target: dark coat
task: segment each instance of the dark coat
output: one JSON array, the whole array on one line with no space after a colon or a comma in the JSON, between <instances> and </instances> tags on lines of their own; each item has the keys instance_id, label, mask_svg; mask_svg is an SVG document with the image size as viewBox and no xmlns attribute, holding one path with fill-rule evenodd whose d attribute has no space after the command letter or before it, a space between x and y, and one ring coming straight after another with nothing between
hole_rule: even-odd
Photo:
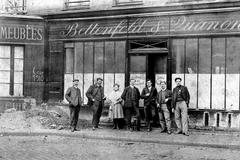
<instances>
[{"instance_id":1,"label":"dark coat","mask_svg":"<svg viewBox=\"0 0 240 160\"><path fill-rule=\"evenodd\" d=\"M152 105L156 106L157 92L156 88L155 87L151 87L151 90L148 89L148 87L146 87L142 90L141 97L143 100L144 98L144 104L145 106ZM148 93L150 93L150 95L148 96L145 95Z\"/></svg>"},{"instance_id":2,"label":"dark coat","mask_svg":"<svg viewBox=\"0 0 240 160\"><path fill-rule=\"evenodd\" d=\"M88 105L93 105L93 99L95 99L95 97L97 94L99 87L98 88L97 84L93 84L95 85L91 85L88 90L87 89L86 95L88 99ZM100 88L102 99L103 102L104 94L104 90L102 86Z\"/></svg>"},{"instance_id":3,"label":"dark coat","mask_svg":"<svg viewBox=\"0 0 240 160\"><path fill-rule=\"evenodd\" d=\"M187 87L181 85L180 88L181 86L180 90L181 88L181 95L185 102L186 102L187 106L189 105L190 97L189 91L188 91ZM174 109L176 107L177 97L177 88L176 86L173 90L172 101L172 105Z\"/></svg>"},{"instance_id":4,"label":"dark coat","mask_svg":"<svg viewBox=\"0 0 240 160\"><path fill-rule=\"evenodd\" d=\"M172 106L171 107L172 94L171 90L166 89L165 92L166 90L166 94L164 100L168 98L169 99L166 104L167 104L167 108L170 110ZM157 98L157 102L160 106L161 105L162 99L162 91L159 91L158 94Z\"/></svg>"},{"instance_id":5,"label":"dark coat","mask_svg":"<svg viewBox=\"0 0 240 160\"><path fill-rule=\"evenodd\" d=\"M134 92L135 96L134 94L135 99L132 99L132 95L131 94L132 88L129 86L125 88L121 96L121 97L124 101L124 107L128 108L132 107L136 106L134 107L139 107L140 92L139 92L138 88L134 87Z\"/></svg>"},{"instance_id":6,"label":"dark coat","mask_svg":"<svg viewBox=\"0 0 240 160\"><path fill-rule=\"evenodd\" d=\"M65 94L65 97L67 101L68 101L70 105L76 106L80 105L79 106L83 103L82 102L81 92L79 88L71 87L69 88L68 88Z\"/></svg>"}]
</instances>

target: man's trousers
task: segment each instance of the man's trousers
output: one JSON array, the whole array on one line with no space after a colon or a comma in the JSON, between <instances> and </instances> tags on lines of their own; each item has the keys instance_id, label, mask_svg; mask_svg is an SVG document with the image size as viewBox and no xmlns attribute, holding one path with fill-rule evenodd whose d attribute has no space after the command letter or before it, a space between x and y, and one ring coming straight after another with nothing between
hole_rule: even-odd
<instances>
[{"instance_id":1,"label":"man's trousers","mask_svg":"<svg viewBox=\"0 0 240 160\"><path fill-rule=\"evenodd\" d=\"M187 105L185 101L181 101L176 103L175 114L175 120L177 127L179 131L182 131L182 133L186 133L187 135L188 131L188 110Z\"/></svg>"},{"instance_id":2,"label":"man's trousers","mask_svg":"<svg viewBox=\"0 0 240 160\"><path fill-rule=\"evenodd\" d=\"M171 126L170 113L166 104L161 104L159 112L159 119L161 127L162 131L163 130L167 129L167 131L171 131Z\"/></svg>"},{"instance_id":3,"label":"man's trousers","mask_svg":"<svg viewBox=\"0 0 240 160\"><path fill-rule=\"evenodd\" d=\"M77 106L69 105L70 113L70 124L71 128L77 129L76 128L79 116L80 106L79 105Z\"/></svg>"},{"instance_id":4,"label":"man's trousers","mask_svg":"<svg viewBox=\"0 0 240 160\"><path fill-rule=\"evenodd\" d=\"M94 101L93 106L92 104L93 116L92 121L92 125L97 128L99 124L101 115L102 114L103 102L101 101Z\"/></svg>"}]
</instances>

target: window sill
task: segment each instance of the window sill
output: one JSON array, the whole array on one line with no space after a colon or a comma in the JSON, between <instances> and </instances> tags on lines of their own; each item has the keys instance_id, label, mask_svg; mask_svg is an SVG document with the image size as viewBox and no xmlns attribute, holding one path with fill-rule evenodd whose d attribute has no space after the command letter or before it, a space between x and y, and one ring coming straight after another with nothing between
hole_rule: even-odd
<instances>
[{"instance_id":1,"label":"window sill","mask_svg":"<svg viewBox=\"0 0 240 160\"><path fill-rule=\"evenodd\" d=\"M77 10L81 10L90 9L90 7L88 6L83 6L81 7L74 7L64 8L63 11Z\"/></svg>"},{"instance_id":2,"label":"window sill","mask_svg":"<svg viewBox=\"0 0 240 160\"><path fill-rule=\"evenodd\" d=\"M141 1L137 1L135 2L131 2L117 3L115 4L111 7L116 7L129 6L139 5L143 5L143 2Z\"/></svg>"}]
</instances>

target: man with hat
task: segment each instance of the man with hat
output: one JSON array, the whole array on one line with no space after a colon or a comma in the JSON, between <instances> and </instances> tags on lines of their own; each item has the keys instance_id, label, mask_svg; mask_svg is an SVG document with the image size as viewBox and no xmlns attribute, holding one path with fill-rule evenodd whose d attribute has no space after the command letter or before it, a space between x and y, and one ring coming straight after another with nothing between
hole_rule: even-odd
<instances>
[{"instance_id":1,"label":"man with hat","mask_svg":"<svg viewBox=\"0 0 240 160\"><path fill-rule=\"evenodd\" d=\"M82 101L81 92L79 88L78 87L79 80L78 79L74 79L73 82L73 86L67 89L65 96L66 100L69 102L70 116L70 123L71 131L73 132L77 130L76 128L78 120L80 108L82 105Z\"/></svg>"},{"instance_id":2,"label":"man with hat","mask_svg":"<svg viewBox=\"0 0 240 160\"><path fill-rule=\"evenodd\" d=\"M96 84L91 85L88 90L87 89L86 95L88 99L88 105L92 107L93 113L92 123L93 127L92 129L95 130L96 128L100 128L99 125L100 118L102 113L102 109L104 104L104 100L107 98L104 95L104 90L102 86L103 79L101 78L97 78L97 80Z\"/></svg>"},{"instance_id":3,"label":"man with hat","mask_svg":"<svg viewBox=\"0 0 240 160\"><path fill-rule=\"evenodd\" d=\"M176 86L173 90L172 100L172 104L173 108L175 111L175 120L177 127L178 128L176 133L178 134L182 134L181 133L187 136L189 136L188 131L188 108L190 97L187 87L186 87L182 85L181 84L182 79L180 77L176 77L178 78L175 78Z\"/></svg>"}]
</instances>

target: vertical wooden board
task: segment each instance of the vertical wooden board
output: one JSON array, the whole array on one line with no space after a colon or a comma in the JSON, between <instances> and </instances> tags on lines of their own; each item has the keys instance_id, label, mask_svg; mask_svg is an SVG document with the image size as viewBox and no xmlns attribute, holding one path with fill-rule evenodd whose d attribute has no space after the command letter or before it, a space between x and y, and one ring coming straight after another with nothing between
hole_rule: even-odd
<instances>
[{"instance_id":1,"label":"vertical wooden board","mask_svg":"<svg viewBox=\"0 0 240 160\"><path fill-rule=\"evenodd\" d=\"M211 76L210 74L209 74L199 74L198 89L198 108L201 109L210 109L210 95L211 79L210 80Z\"/></svg>"},{"instance_id":2,"label":"vertical wooden board","mask_svg":"<svg viewBox=\"0 0 240 160\"><path fill-rule=\"evenodd\" d=\"M94 73L103 73L103 68L104 64L103 66L104 60L104 43L102 42L95 42L94 49Z\"/></svg>"},{"instance_id":3,"label":"vertical wooden board","mask_svg":"<svg viewBox=\"0 0 240 160\"><path fill-rule=\"evenodd\" d=\"M68 88L72 86L73 74L65 74L64 77L64 102L67 103L68 103L66 99L65 98L65 94Z\"/></svg>"},{"instance_id":4,"label":"vertical wooden board","mask_svg":"<svg viewBox=\"0 0 240 160\"><path fill-rule=\"evenodd\" d=\"M105 73L104 76L104 92L105 96L109 97L109 96L113 90L114 80L114 74L112 73L113 74L109 73Z\"/></svg>"},{"instance_id":5,"label":"vertical wooden board","mask_svg":"<svg viewBox=\"0 0 240 160\"><path fill-rule=\"evenodd\" d=\"M14 96L23 96L23 84L14 84Z\"/></svg>"},{"instance_id":6,"label":"vertical wooden board","mask_svg":"<svg viewBox=\"0 0 240 160\"><path fill-rule=\"evenodd\" d=\"M87 104L88 101L86 95L85 95L90 86L93 84L93 73L84 73L84 104Z\"/></svg>"},{"instance_id":7,"label":"vertical wooden board","mask_svg":"<svg viewBox=\"0 0 240 160\"><path fill-rule=\"evenodd\" d=\"M224 85L225 81L225 75L223 74L212 74L212 109L224 109L224 105L225 89Z\"/></svg>"},{"instance_id":8,"label":"vertical wooden board","mask_svg":"<svg viewBox=\"0 0 240 160\"><path fill-rule=\"evenodd\" d=\"M79 42L75 43L75 48L74 52L75 56L73 57L75 57L74 62L74 66L75 64L74 69L74 73L83 73L83 52L84 48L82 47L84 47L82 42Z\"/></svg>"},{"instance_id":9,"label":"vertical wooden board","mask_svg":"<svg viewBox=\"0 0 240 160\"><path fill-rule=\"evenodd\" d=\"M185 77L185 85L188 89L190 95L190 99L189 108L197 108L197 74L186 74Z\"/></svg>"},{"instance_id":10,"label":"vertical wooden board","mask_svg":"<svg viewBox=\"0 0 240 160\"><path fill-rule=\"evenodd\" d=\"M176 87L175 78L180 77L182 79L182 83L180 84L184 85L184 74L172 74L172 89Z\"/></svg>"},{"instance_id":11,"label":"vertical wooden board","mask_svg":"<svg viewBox=\"0 0 240 160\"><path fill-rule=\"evenodd\" d=\"M81 91L81 93L82 99L84 95L83 90L83 73L74 73L74 79L79 79L79 85L78 86Z\"/></svg>"},{"instance_id":12,"label":"vertical wooden board","mask_svg":"<svg viewBox=\"0 0 240 160\"><path fill-rule=\"evenodd\" d=\"M173 39L171 45L172 43L171 49L172 47L172 72L175 73L181 74L184 73L184 60L185 48L184 44L185 46L185 40L183 39Z\"/></svg>"},{"instance_id":13,"label":"vertical wooden board","mask_svg":"<svg viewBox=\"0 0 240 160\"><path fill-rule=\"evenodd\" d=\"M0 96L9 96L9 84L1 84L0 87Z\"/></svg>"},{"instance_id":14,"label":"vertical wooden board","mask_svg":"<svg viewBox=\"0 0 240 160\"><path fill-rule=\"evenodd\" d=\"M115 73L115 83L118 83L120 86L120 91L123 91L125 87L125 74L123 73Z\"/></svg>"},{"instance_id":15,"label":"vertical wooden board","mask_svg":"<svg viewBox=\"0 0 240 160\"><path fill-rule=\"evenodd\" d=\"M118 73L125 73L125 63L126 55L125 57L126 47L126 42L124 41L116 41L115 44L115 72Z\"/></svg>"},{"instance_id":16,"label":"vertical wooden board","mask_svg":"<svg viewBox=\"0 0 240 160\"><path fill-rule=\"evenodd\" d=\"M93 73L94 62L93 59L94 55L93 57L93 42L88 42L84 43L84 62L83 60L84 68L84 73Z\"/></svg>"},{"instance_id":17,"label":"vertical wooden board","mask_svg":"<svg viewBox=\"0 0 240 160\"><path fill-rule=\"evenodd\" d=\"M104 65L104 73L114 73L115 69L115 65L114 63L115 61L114 56L115 58L114 53L114 42L112 41L106 41L105 44L105 50Z\"/></svg>"},{"instance_id":18,"label":"vertical wooden board","mask_svg":"<svg viewBox=\"0 0 240 160\"><path fill-rule=\"evenodd\" d=\"M239 74L226 74L226 83L227 81L226 86L226 110L239 110Z\"/></svg>"},{"instance_id":19,"label":"vertical wooden board","mask_svg":"<svg viewBox=\"0 0 240 160\"><path fill-rule=\"evenodd\" d=\"M155 87L159 93L160 89L161 90L160 84L163 80L164 81L166 82L167 78L166 80L167 76L166 74L156 74L155 77Z\"/></svg>"}]
</instances>

